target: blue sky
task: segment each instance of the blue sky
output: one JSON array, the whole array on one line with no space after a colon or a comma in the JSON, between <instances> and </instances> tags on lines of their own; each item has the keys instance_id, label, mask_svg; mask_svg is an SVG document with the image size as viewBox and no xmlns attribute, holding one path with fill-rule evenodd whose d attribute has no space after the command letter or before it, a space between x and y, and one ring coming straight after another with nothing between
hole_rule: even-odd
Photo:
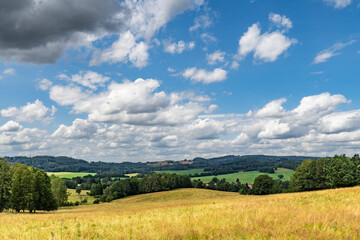
<instances>
[{"instance_id":1,"label":"blue sky","mask_svg":"<svg viewBox=\"0 0 360 240\"><path fill-rule=\"evenodd\" d=\"M8 0L0 2L0 123L0 156L27 155L65 155L88 160L115 161L139 161L209 157L230 154L318 155L322 156L357 153L360 146L360 63L360 0L237 0L217 1L195 0L151 0L145 1L85 0L80 3L69 1Z\"/></svg>"}]
</instances>

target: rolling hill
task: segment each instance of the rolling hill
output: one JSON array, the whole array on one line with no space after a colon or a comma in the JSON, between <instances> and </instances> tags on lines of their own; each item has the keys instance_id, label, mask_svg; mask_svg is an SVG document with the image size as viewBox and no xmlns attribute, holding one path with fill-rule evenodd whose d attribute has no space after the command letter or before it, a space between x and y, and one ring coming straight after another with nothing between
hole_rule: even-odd
<instances>
[{"instance_id":1,"label":"rolling hill","mask_svg":"<svg viewBox=\"0 0 360 240\"><path fill-rule=\"evenodd\" d=\"M262 196L244 196L234 193L223 192L199 189L182 189L171 191L139 195L118 200L111 203L64 208L56 212L33 214L18 214L4 213L0 214L0 239L325 239L360 239L360 200L359 187L339 189L287 194L282 194Z\"/></svg>"}]
</instances>

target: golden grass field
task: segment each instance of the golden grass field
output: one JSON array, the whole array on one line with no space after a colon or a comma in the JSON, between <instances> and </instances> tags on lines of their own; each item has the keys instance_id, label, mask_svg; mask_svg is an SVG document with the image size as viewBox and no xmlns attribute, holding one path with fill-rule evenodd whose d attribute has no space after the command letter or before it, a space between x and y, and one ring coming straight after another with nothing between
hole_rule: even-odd
<instances>
[{"instance_id":1,"label":"golden grass field","mask_svg":"<svg viewBox=\"0 0 360 240\"><path fill-rule=\"evenodd\" d=\"M360 239L360 187L300 193L271 195L267 196L242 196L236 193L232 193L198 189L185 189L133 196L109 203L81 206L61 209L57 212L34 214L20 214L4 213L0 214L0 239L327 239Z\"/></svg>"}]
</instances>

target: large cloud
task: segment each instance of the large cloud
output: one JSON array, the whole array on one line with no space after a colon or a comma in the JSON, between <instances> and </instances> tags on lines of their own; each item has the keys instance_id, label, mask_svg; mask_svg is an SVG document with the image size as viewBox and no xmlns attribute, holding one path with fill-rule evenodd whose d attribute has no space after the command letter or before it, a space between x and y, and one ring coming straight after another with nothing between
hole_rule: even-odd
<instances>
[{"instance_id":1,"label":"large cloud","mask_svg":"<svg viewBox=\"0 0 360 240\"><path fill-rule=\"evenodd\" d=\"M12 121L9 121L2 126L0 127L0 131L7 132L16 132L22 129L22 126L18 123L14 121L10 120Z\"/></svg>"},{"instance_id":2,"label":"large cloud","mask_svg":"<svg viewBox=\"0 0 360 240\"><path fill-rule=\"evenodd\" d=\"M48 136L47 131L41 130L37 128L25 128L18 123L13 121L10 121L0 127L0 144L1 148L0 153L5 149L15 149L18 151L30 151L37 150L43 148L46 144L47 139L48 141Z\"/></svg>"},{"instance_id":3,"label":"large cloud","mask_svg":"<svg viewBox=\"0 0 360 240\"><path fill-rule=\"evenodd\" d=\"M60 127L51 135L54 137L59 137L72 139L76 139L91 138L93 135L97 133L98 129L98 128L97 124L86 121L88 120L79 119L75 119L72 125L68 127L64 125L60 125Z\"/></svg>"},{"instance_id":4,"label":"large cloud","mask_svg":"<svg viewBox=\"0 0 360 240\"><path fill-rule=\"evenodd\" d=\"M323 118L334 112L334 110L342 104L349 102L343 95L331 95L328 93L322 93L322 94L305 97L301 101L298 107L290 111L286 111L281 105L287 100L285 98L273 101L265 105L265 107L255 112L250 111L246 116L251 119L251 123L247 124L243 126L243 131L257 141L264 139L273 139L277 138L281 139L302 137L306 135L311 131L316 131L319 127L318 123Z\"/></svg>"},{"instance_id":5,"label":"large cloud","mask_svg":"<svg viewBox=\"0 0 360 240\"><path fill-rule=\"evenodd\" d=\"M267 62L272 62L276 61L278 57L286 51L292 44L296 43L296 41L285 36L282 32L278 31L271 32L267 32L263 34L260 34L260 29L259 24L253 24L248 30L239 40L239 48L238 53L241 58L246 57L249 53L254 52L255 59L261 60Z\"/></svg>"},{"instance_id":6,"label":"large cloud","mask_svg":"<svg viewBox=\"0 0 360 240\"><path fill-rule=\"evenodd\" d=\"M217 138L220 134L224 134L226 132L225 123L211 119L207 118L205 119L198 119L196 120L190 125L186 128L185 129L186 132L195 139L213 139Z\"/></svg>"},{"instance_id":7,"label":"large cloud","mask_svg":"<svg viewBox=\"0 0 360 240\"><path fill-rule=\"evenodd\" d=\"M329 134L330 133L351 132L355 130L359 129L360 123L360 110L352 110L354 111L343 112L333 113L329 115L324 116L323 118L319 120L319 129L321 132Z\"/></svg>"},{"instance_id":8,"label":"large cloud","mask_svg":"<svg viewBox=\"0 0 360 240\"><path fill-rule=\"evenodd\" d=\"M50 99L51 99L61 106L71 105L81 101L84 101L88 96L88 94L83 92L81 88L77 86L67 86L55 85L50 88Z\"/></svg>"},{"instance_id":9,"label":"large cloud","mask_svg":"<svg viewBox=\"0 0 360 240\"><path fill-rule=\"evenodd\" d=\"M67 86L55 85L50 88L50 98L55 101L60 105L65 105L72 106L73 112L80 113L88 113L88 119L95 122L110 123L123 123L139 125L157 125L161 124L170 125L175 125L185 123L190 120L195 118L202 112L207 109L203 102L209 100L200 96L196 97L190 94L173 93L167 94L162 91L156 91L160 84L159 80L149 79L144 80L139 78L133 82L129 81L121 83L112 82L105 91L98 93L85 92L78 86L69 85Z\"/></svg>"},{"instance_id":10,"label":"large cloud","mask_svg":"<svg viewBox=\"0 0 360 240\"><path fill-rule=\"evenodd\" d=\"M249 54L253 52L255 59L266 62L273 62L277 60L279 56L285 52L289 47L297 42L296 39L291 39L285 35L286 31L292 28L292 22L285 16L281 16L270 12L269 19L277 29L273 31L269 31L261 34L260 24L256 23L251 26L248 29L239 40L239 44L238 53L236 57L239 59L243 59Z\"/></svg>"},{"instance_id":11,"label":"large cloud","mask_svg":"<svg viewBox=\"0 0 360 240\"><path fill-rule=\"evenodd\" d=\"M0 2L0 60L9 61L14 60L20 62L40 64L54 63L70 48L77 48L83 46L94 50L93 42L114 35L120 36L109 48L107 44L95 46L101 48L94 52L90 65L98 65L105 62L113 63L130 61L133 65L140 68L147 65L148 51L152 37L173 18L187 10L194 9L203 4L203 0L141 0L137 1L129 0L122 1L114 0L105 0L101 1L93 0L72 1L68 0L49 0L45 1L35 0L5 0Z\"/></svg>"},{"instance_id":12,"label":"large cloud","mask_svg":"<svg viewBox=\"0 0 360 240\"><path fill-rule=\"evenodd\" d=\"M102 51L100 50L95 51L91 60L90 65L99 65L104 62L112 63L123 62L125 63L129 61L135 66L139 68L145 67L149 63L147 63L149 55L148 52L148 44L143 41L137 42L133 34L129 30L119 36L119 39L113 43L110 47Z\"/></svg>"},{"instance_id":13,"label":"large cloud","mask_svg":"<svg viewBox=\"0 0 360 240\"><path fill-rule=\"evenodd\" d=\"M11 118L15 119L16 121L23 122L28 122L41 121L45 122L49 121L56 111L56 109L53 105L51 109L50 109L43 105L41 101L37 99L34 103L28 103L24 106L18 108L14 107L10 107L6 109L1 109L0 113L2 117Z\"/></svg>"},{"instance_id":14,"label":"large cloud","mask_svg":"<svg viewBox=\"0 0 360 240\"><path fill-rule=\"evenodd\" d=\"M22 62L41 63L54 63L64 52L68 47L88 44L102 36L106 33L113 33L119 31L123 25L123 20L119 17L119 13L125 13L124 9L117 0L106 0L102 1L92 0L75 1L69 0L64 0L60 1L56 0L41 1L37 0L4 0L0 2L0 55L3 60L16 60Z\"/></svg>"}]
</instances>

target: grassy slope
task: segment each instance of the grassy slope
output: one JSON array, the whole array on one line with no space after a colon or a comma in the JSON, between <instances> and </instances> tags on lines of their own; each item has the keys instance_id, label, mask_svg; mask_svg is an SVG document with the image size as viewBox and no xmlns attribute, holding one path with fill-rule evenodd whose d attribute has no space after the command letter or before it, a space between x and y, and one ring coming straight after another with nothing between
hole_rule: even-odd
<instances>
[{"instance_id":1,"label":"grassy slope","mask_svg":"<svg viewBox=\"0 0 360 240\"><path fill-rule=\"evenodd\" d=\"M220 175L216 176L217 178L221 179L225 178L228 182L235 182L237 178L239 179L241 183L245 184L246 183L252 184L257 176L262 175L260 174L265 174L267 173L262 173L258 171L251 171L249 172L241 172L228 174ZM282 174L283 175L284 175L283 181L290 180L291 175L295 172L293 171L286 171L286 169L280 169L280 170L273 174L267 174L270 176L274 179L278 179L278 175ZM208 182L212 180L211 179L215 177L215 176L207 176L203 177L196 177L191 179L200 179L204 182Z\"/></svg>"},{"instance_id":2,"label":"grassy slope","mask_svg":"<svg viewBox=\"0 0 360 240\"><path fill-rule=\"evenodd\" d=\"M92 173L78 172L48 172L46 173L50 176L51 175L55 175L61 178L70 178L70 179L74 177L80 177L85 176L90 174L91 175L96 175L96 173Z\"/></svg>"},{"instance_id":3,"label":"grassy slope","mask_svg":"<svg viewBox=\"0 0 360 240\"><path fill-rule=\"evenodd\" d=\"M68 208L63 208L57 212L45 214L12 214L6 213L0 214L0 239L147 239L360 239L360 187L301 193L261 196L242 196L238 194L199 189L183 189L172 191L140 195L119 200L109 203Z\"/></svg>"}]
</instances>

